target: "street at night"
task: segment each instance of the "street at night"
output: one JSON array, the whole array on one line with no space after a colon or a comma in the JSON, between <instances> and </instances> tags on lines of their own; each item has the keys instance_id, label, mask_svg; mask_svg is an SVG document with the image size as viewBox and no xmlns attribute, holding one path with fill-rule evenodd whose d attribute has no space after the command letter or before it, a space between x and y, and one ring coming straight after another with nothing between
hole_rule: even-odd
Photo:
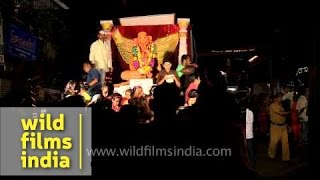
<instances>
[{"instance_id":1,"label":"street at night","mask_svg":"<svg viewBox=\"0 0 320 180\"><path fill-rule=\"evenodd\" d=\"M53 175L62 176L76 175L93 176L126 174L130 171L158 174L194 174L216 177L272 178L311 177L320 175L315 167L319 161L319 148L315 146L319 136L320 102L319 15L314 4L290 4L268 3L192 1L107 0L103 1L49 0L0 0L0 79L1 175Z\"/></svg>"}]
</instances>

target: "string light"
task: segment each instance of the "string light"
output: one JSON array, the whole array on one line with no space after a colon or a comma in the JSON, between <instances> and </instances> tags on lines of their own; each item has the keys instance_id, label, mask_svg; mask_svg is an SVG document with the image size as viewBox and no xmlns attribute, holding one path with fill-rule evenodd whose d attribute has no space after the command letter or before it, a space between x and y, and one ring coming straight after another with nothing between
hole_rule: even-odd
<instances>
[{"instance_id":1,"label":"string light","mask_svg":"<svg viewBox=\"0 0 320 180\"><path fill-rule=\"evenodd\" d=\"M229 50L212 50L212 53L234 53L249 52L253 52L256 50L254 49L233 49Z\"/></svg>"},{"instance_id":2,"label":"string light","mask_svg":"<svg viewBox=\"0 0 320 180\"><path fill-rule=\"evenodd\" d=\"M254 61L254 60L258 58L258 56L256 55L254 56L247 61L250 62L250 63Z\"/></svg>"}]
</instances>

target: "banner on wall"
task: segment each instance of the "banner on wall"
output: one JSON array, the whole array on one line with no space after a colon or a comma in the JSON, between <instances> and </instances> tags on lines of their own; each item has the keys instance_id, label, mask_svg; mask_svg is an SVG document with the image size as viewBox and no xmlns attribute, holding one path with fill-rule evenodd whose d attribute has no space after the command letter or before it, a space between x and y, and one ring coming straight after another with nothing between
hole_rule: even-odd
<instances>
[{"instance_id":1,"label":"banner on wall","mask_svg":"<svg viewBox=\"0 0 320 180\"><path fill-rule=\"evenodd\" d=\"M0 17L0 66L4 66L5 62L4 61L4 48L3 33L3 24L1 16Z\"/></svg>"},{"instance_id":2,"label":"banner on wall","mask_svg":"<svg viewBox=\"0 0 320 180\"><path fill-rule=\"evenodd\" d=\"M24 31L16 26L12 25L13 24L8 24L7 33L7 48L8 54L25 60L32 60L32 61L36 60L37 56L37 38L33 35L29 33Z\"/></svg>"}]
</instances>

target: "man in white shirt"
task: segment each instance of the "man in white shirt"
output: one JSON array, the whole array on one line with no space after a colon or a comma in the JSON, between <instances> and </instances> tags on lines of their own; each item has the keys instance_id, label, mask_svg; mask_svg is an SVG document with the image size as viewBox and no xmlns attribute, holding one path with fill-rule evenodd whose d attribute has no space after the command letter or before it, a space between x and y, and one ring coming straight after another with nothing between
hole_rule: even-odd
<instances>
[{"instance_id":1,"label":"man in white shirt","mask_svg":"<svg viewBox=\"0 0 320 180\"><path fill-rule=\"evenodd\" d=\"M301 129L302 127L301 133L301 137L302 143L307 144L308 142L308 129L307 125L308 121L308 98L307 100L308 94L308 90L306 89L304 89L299 92L300 94L300 95L297 102L297 106L296 108L298 112L300 122L302 126Z\"/></svg>"},{"instance_id":2,"label":"man in white shirt","mask_svg":"<svg viewBox=\"0 0 320 180\"><path fill-rule=\"evenodd\" d=\"M253 129L254 115L251 109L252 109L252 107L251 102L250 102L246 110L246 138L248 151L249 159L249 163L252 169L255 170L256 163L256 159L254 147L254 136Z\"/></svg>"},{"instance_id":3,"label":"man in white shirt","mask_svg":"<svg viewBox=\"0 0 320 180\"><path fill-rule=\"evenodd\" d=\"M112 63L111 44L111 32L100 30L97 36L98 36L98 40L97 40L91 44L90 49L89 59L91 63L95 65L95 68L99 71L100 75L101 83L103 86L105 83L105 78L106 72L112 71Z\"/></svg>"}]
</instances>

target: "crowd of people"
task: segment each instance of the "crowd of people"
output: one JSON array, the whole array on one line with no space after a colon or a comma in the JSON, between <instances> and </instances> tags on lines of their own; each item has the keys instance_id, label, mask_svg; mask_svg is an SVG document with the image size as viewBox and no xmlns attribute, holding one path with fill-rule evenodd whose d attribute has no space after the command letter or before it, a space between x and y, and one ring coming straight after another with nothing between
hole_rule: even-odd
<instances>
[{"instance_id":1,"label":"crowd of people","mask_svg":"<svg viewBox=\"0 0 320 180\"><path fill-rule=\"evenodd\" d=\"M155 84L151 89L149 94L145 94L141 86L126 90L123 96L114 90L114 84L106 80L105 71L96 68L95 61L86 61L83 65L83 69L88 75L84 82L77 83L73 81L68 82L65 89L65 97L62 102L61 106L69 106L92 107L94 116L94 144L98 146L112 145L160 143L164 144L171 143L182 145L191 144L197 144L201 147L207 147L211 145L223 147L231 147L234 151L233 158L229 159L233 163L225 164L226 160L222 164L235 168L240 173L254 171L256 167L256 139L266 139L270 143L266 152L271 159L276 157L278 142L282 143L282 161L289 161L291 157L290 151L296 152L300 144L307 144L307 96L304 88L294 91L285 86L283 94L279 93L272 97L262 94L245 98L245 124L241 119L239 102L226 91L227 85L225 77L213 67L205 67L203 74L197 71L197 67L188 55L182 55L181 62L176 68L172 68L172 60L164 59L162 66L153 79ZM113 133L117 134L115 138L109 138ZM131 132L130 137L123 135ZM112 70L108 65L104 69ZM101 132L107 132L102 138Z\"/></svg>"},{"instance_id":2,"label":"crowd of people","mask_svg":"<svg viewBox=\"0 0 320 180\"><path fill-rule=\"evenodd\" d=\"M173 101L165 106L172 106L172 114L176 114L177 110L181 110L196 103L198 95L197 89L201 81L200 76L197 71L197 65L191 63L191 58L187 55L182 55L182 64L173 70L171 60L165 59L162 66L163 67L154 78L154 85L151 89L148 95L144 94L144 91L141 86L134 87L133 89L127 89L124 96L115 91L114 84L105 80L106 76L100 74L107 72L96 69L94 64L90 61L83 62L83 69L87 74L86 79L82 82L76 82L71 80L66 84L64 92L64 97L61 103L62 106L80 106L93 107L102 104L116 112L120 112L121 108L126 105L135 105L143 115L148 117L144 122L149 122L154 119L154 112L158 110L154 108L160 105L154 102L154 94L159 94L158 91L167 92L164 94L170 98Z\"/></svg>"},{"instance_id":3,"label":"crowd of people","mask_svg":"<svg viewBox=\"0 0 320 180\"><path fill-rule=\"evenodd\" d=\"M281 143L282 156L281 157L282 161L289 162L293 156L306 156L299 154L308 144L308 89L304 87L292 88L288 86L284 86L283 91L271 97L265 94L261 94L258 96L251 96L248 101L246 109L246 136L249 154L249 157L251 166L255 168L256 160L256 153L255 142L257 142L254 137L260 141L265 141L269 143L267 154L270 159L275 159L277 155L278 144Z\"/></svg>"},{"instance_id":4,"label":"crowd of people","mask_svg":"<svg viewBox=\"0 0 320 180\"><path fill-rule=\"evenodd\" d=\"M266 152L271 159L276 158L277 148L279 141L282 145L282 160L289 161L293 152L297 151L301 144L308 144L308 130L307 126L308 120L308 95L305 88L293 89L285 87L283 92L270 97L266 94L254 95L248 94L243 103L239 103L235 97L227 91L227 83L224 75L215 66L205 66L201 72L198 71L198 65L193 62L189 55L182 55L181 62L175 69L171 58L165 58L157 72L153 77L154 85L146 95L142 86L127 89L124 94L117 92L108 74L113 71L111 55L106 57L108 43L105 42L110 38L108 33L101 31L98 35L98 40L91 44L89 60L83 63L83 71L88 74L83 81L78 82L71 80L65 85L63 99L55 106L68 107L92 107L92 136L93 148L118 147L133 145L149 145L168 146L173 145L182 147L192 145L202 148L230 148L232 152L232 157L214 157L209 159L211 163L210 169L216 173L234 172L232 174L255 176L256 162L256 140L266 139L270 146ZM93 157L93 169L96 174L104 173L106 164L111 164L113 169L135 166L134 158L128 158L121 159L113 157ZM206 168L208 158L194 157L188 157L188 162L176 156L174 163L167 165L172 168L179 166L188 169L200 166ZM245 106L245 122L241 117L241 105ZM153 159L150 163L157 164L158 161ZM102 61L107 63L98 63Z\"/></svg>"},{"instance_id":5,"label":"crowd of people","mask_svg":"<svg viewBox=\"0 0 320 180\"><path fill-rule=\"evenodd\" d=\"M127 89L124 96L114 90L114 84L108 82L102 83L100 73L90 61L84 62L83 69L87 74L87 79L83 82L79 82L69 81L65 88L65 97L61 102L61 106L68 107L92 107L93 117L93 147L99 147L122 146L135 144L149 144L163 146L175 145L176 146L187 146L194 145L200 148L232 148L232 157L216 157L212 158L218 174L222 170L234 171L242 175L252 174L247 159L244 128L243 124L241 124L238 105L235 100L226 91L227 85L225 79L218 70L214 70L214 67L206 67L207 70L202 74L197 71L197 65L192 62L191 58L187 55L182 55L181 63L177 68L173 68L171 59L163 59L162 68L154 78L155 86L151 88L150 92L147 96L141 86L137 86L131 89ZM207 159L196 157L187 157L192 159L185 164L183 159L178 161L179 165L189 168L202 164ZM100 157L95 159L93 165L95 173L103 172L104 166L106 159ZM107 160L116 164L119 162L110 157ZM126 163L121 165L121 168L129 166L130 162L126 161ZM217 102L217 105L213 105L212 102Z\"/></svg>"}]
</instances>

